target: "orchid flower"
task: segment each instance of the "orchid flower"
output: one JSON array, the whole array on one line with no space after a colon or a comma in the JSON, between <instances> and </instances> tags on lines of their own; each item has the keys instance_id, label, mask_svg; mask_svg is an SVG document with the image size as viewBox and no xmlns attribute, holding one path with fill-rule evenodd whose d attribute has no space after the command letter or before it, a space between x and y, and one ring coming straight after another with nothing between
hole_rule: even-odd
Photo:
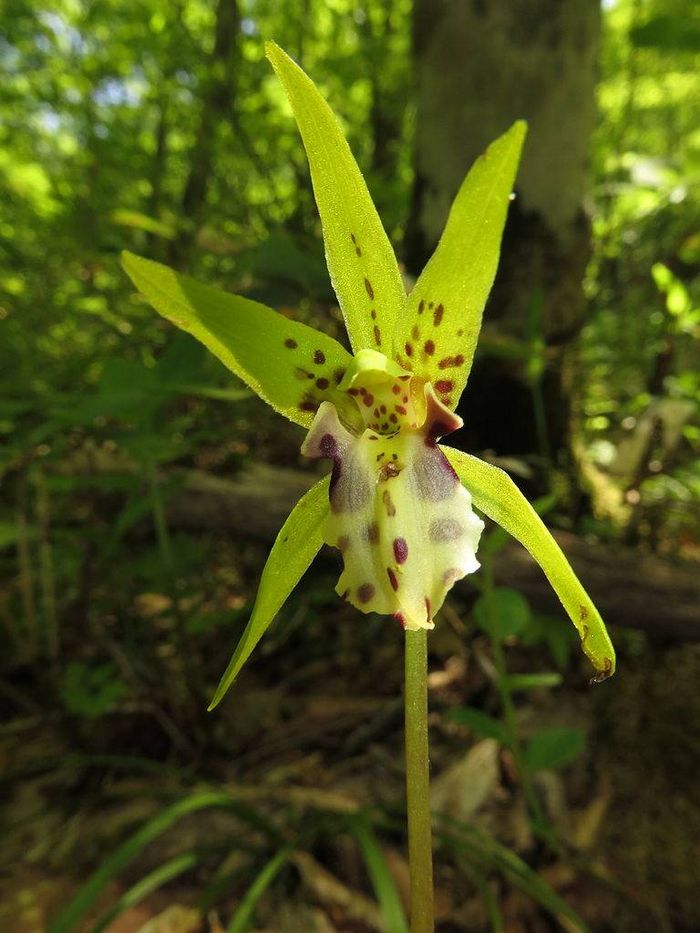
<instances>
[{"instance_id":1,"label":"orchid flower","mask_svg":"<svg viewBox=\"0 0 700 933\"><path fill-rule=\"evenodd\" d=\"M202 285L159 264L125 252L123 266L140 292L161 315L192 334L277 411L308 430L301 449L305 456L332 460L332 475L319 481L297 503L275 541L263 572L252 616L213 698L212 709L220 700L324 542L341 551L344 566L336 591L361 611L393 615L407 630L430 629L451 585L480 566L475 555L484 522L472 511L474 506L519 540L540 564L580 634L583 649L601 679L613 673L616 657L601 618L551 534L509 476L495 466L437 442L463 424L455 409L470 373L485 303L495 276L501 238L527 125L518 121L478 158L458 192L436 250L408 296L393 251L362 176L333 112L308 76L276 44L267 43L267 55L288 96L306 148L314 192L322 224L328 268L347 329L353 356L331 337L249 299Z\"/></svg>"}]
</instances>

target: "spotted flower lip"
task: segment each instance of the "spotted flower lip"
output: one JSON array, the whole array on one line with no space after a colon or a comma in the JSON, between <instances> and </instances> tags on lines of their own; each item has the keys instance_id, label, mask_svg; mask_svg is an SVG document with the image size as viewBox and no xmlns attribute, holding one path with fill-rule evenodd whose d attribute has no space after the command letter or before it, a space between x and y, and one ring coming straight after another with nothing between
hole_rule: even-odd
<instances>
[{"instance_id":1,"label":"spotted flower lip","mask_svg":"<svg viewBox=\"0 0 700 933\"><path fill-rule=\"evenodd\" d=\"M582 646L600 681L614 672L615 654L602 619L548 530L506 473L476 458L437 442L462 424L455 410L470 373L485 303L495 277L503 228L526 129L524 121L517 121L476 160L457 194L437 248L410 293L406 294L395 255L358 167L332 111L309 77L275 43L266 43L267 54L291 105L308 157L330 275L347 328L352 354L330 337L252 300L207 286L152 261L124 252L123 267L138 289L159 313L200 341L275 410L308 430L302 449L306 455L332 461L332 474L314 485L295 506L276 539L262 575L253 612L209 708L218 703L325 540L341 552L344 565L337 591L360 609L395 615L408 629L428 628L454 580L477 569L476 550L483 523L472 511L472 505L498 523L522 543L541 566L581 636Z\"/></svg>"}]
</instances>

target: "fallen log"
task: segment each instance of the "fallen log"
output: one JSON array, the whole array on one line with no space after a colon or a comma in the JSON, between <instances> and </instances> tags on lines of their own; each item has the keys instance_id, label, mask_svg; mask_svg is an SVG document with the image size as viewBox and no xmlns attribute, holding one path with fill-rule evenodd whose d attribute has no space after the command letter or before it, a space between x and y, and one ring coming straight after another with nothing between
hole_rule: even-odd
<instances>
[{"instance_id":1,"label":"fallen log","mask_svg":"<svg viewBox=\"0 0 700 933\"><path fill-rule=\"evenodd\" d=\"M700 572L691 565L679 566L674 562L619 545L602 544L557 530L555 536L604 617L610 624L642 630L657 641L700 641ZM233 479L224 479L198 471L182 471L180 488L170 498L167 509L168 521L172 527L192 530L219 529L268 542L272 541L296 501L319 476L311 472L256 463L245 468ZM554 613L560 611L557 599L537 564L521 546L513 541L493 558L497 583L517 588L538 611Z\"/></svg>"}]
</instances>

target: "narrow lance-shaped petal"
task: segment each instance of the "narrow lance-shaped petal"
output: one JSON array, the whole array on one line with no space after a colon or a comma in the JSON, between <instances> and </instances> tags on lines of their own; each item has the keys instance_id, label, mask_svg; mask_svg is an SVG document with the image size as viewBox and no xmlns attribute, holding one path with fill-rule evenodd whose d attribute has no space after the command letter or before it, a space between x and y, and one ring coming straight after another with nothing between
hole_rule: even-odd
<instances>
[{"instance_id":1,"label":"narrow lance-shaped petal","mask_svg":"<svg viewBox=\"0 0 700 933\"><path fill-rule=\"evenodd\" d=\"M275 43L267 42L266 52L287 94L300 130L309 162L314 193L322 224L328 268L342 310L353 349L375 348L390 354L392 334L398 321L404 314L406 296L394 253L360 171L334 114L309 77Z\"/></svg>"},{"instance_id":2,"label":"narrow lance-shaped petal","mask_svg":"<svg viewBox=\"0 0 700 933\"><path fill-rule=\"evenodd\" d=\"M431 380L444 404L454 410L467 381L476 347L484 307L495 277L505 219L526 130L526 123L518 121L477 159L462 185L451 208L445 229L436 249L409 296L406 317L395 335L395 358L406 369Z\"/></svg>"},{"instance_id":3,"label":"narrow lance-shaped petal","mask_svg":"<svg viewBox=\"0 0 700 933\"><path fill-rule=\"evenodd\" d=\"M125 252L122 259L124 268L140 292L160 314L199 340L233 372L271 406L295 423L309 427L322 400L333 399L340 405L337 389L351 360L350 354L332 338L302 323L293 321L260 303L204 285L163 265Z\"/></svg>"},{"instance_id":4,"label":"narrow lance-shaped petal","mask_svg":"<svg viewBox=\"0 0 700 933\"><path fill-rule=\"evenodd\" d=\"M500 469L459 451L445 447L444 452L465 486L471 493L475 506L496 522L523 544L541 567L558 596L580 635L583 650L597 671L596 680L602 680L613 674L615 669L615 653L604 623L590 598L579 581L559 546L538 515L510 477Z\"/></svg>"},{"instance_id":5,"label":"narrow lance-shaped petal","mask_svg":"<svg viewBox=\"0 0 700 933\"><path fill-rule=\"evenodd\" d=\"M209 709L213 709L221 700L255 647L323 544L322 528L329 510L328 495L329 478L325 477L314 485L299 501L285 522L273 546L262 574L253 611L229 664L216 690Z\"/></svg>"}]
</instances>

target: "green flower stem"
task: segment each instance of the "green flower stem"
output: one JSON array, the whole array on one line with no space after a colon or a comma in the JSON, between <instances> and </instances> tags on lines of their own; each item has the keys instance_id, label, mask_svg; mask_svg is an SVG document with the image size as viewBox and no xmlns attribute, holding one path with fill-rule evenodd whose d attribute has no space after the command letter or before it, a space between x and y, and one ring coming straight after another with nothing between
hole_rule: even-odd
<instances>
[{"instance_id":1,"label":"green flower stem","mask_svg":"<svg viewBox=\"0 0 700 933\"><path fill-rule=\"evenodd\" d=\"M427 631L406 631L405 640L405 735L407 803L410 877L411 933L434 933L433 906L432 840L429 792L429 765L427 711Z\"/></svg>"}]
</instances>

